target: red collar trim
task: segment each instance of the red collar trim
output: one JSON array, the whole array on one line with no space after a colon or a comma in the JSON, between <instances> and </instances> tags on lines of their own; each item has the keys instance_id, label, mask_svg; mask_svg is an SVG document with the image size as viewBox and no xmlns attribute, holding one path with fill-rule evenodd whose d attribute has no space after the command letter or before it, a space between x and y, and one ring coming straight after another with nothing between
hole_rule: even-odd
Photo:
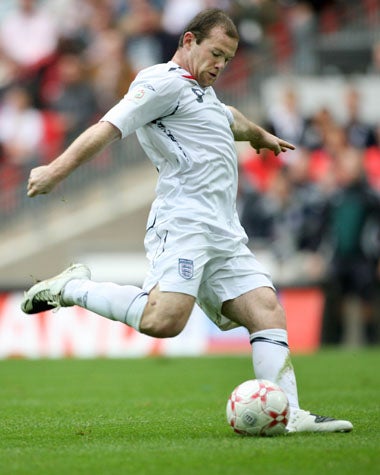
<instances>
[{"instance_id":1,"label":"red collar trim","mask_svg":"<svg viewBox=\"0 0 380 475\"><path fill-rule=\"evenodd\" d=\"M191 79L195 80L197 79L193 76L189 74L187 75L183 75L181 76L187 79Z\"/></svg>"}]
</instances>

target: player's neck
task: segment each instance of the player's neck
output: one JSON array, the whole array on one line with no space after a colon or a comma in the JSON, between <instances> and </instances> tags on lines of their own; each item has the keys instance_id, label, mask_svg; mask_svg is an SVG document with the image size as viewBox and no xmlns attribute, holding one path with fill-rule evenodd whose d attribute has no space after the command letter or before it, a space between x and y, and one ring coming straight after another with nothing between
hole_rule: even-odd
<instances>
[{"instance_id":1,"label":"player's neck","mask_svg":"<svg viewBox=\"0 0 380 475\"><path fill-rule=\"evenodd\" d=\"M181 49L178 49L172 58L172 61L185 70L190 73L191 72L189 68L188 62L185 59Z\"/></svg>"}]
</instances>

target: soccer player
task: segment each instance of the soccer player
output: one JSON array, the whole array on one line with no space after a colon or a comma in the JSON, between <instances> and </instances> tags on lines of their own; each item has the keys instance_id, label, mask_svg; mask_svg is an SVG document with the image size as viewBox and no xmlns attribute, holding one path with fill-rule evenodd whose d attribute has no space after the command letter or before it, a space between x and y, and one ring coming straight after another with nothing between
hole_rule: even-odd
<instances>
[{"instance_id":1,"label":"soccer player","mask_svg":"<svg viewBox=\"0 0 380 475\"><path fill-rule=\"evenodd\" d=\"M286 391L291 408L288 432L306 431L345 432L352 430L351 422L318 416L299 408L295 374L290 361L285 315L276 295L270 275L246 246L247 237L239 222L235 204L237 191L237 158L234 141L248 141L257 152L266 147L277 154L295 146L269 133L253 123L233 107L222 104L216 96L212 86L234 56L238 46L238 32L230 17L220 9L209 9L201 12L188 24L180 38L178 48L170 62L149 67L139 73L124 98L97 123L86 130L57 158L48 165L31 170L28 186L28 197L49 192L77 168L113 141L126 137L135 131L143 148L158 171L157 196L152 206L148 221L145 242L150 268L142 289L134 286L95 282L90 279L90 270L82 264L75 264L53 278L37 283L25 295L21 309L29 315L54 308L78 305L107 318L120 321L147 335L163 338L176 336L183 330L196 302L213 322L224 330L239 326L247 328L252 346L255 377L274 381Z\"/></svg>"}]
</instances>

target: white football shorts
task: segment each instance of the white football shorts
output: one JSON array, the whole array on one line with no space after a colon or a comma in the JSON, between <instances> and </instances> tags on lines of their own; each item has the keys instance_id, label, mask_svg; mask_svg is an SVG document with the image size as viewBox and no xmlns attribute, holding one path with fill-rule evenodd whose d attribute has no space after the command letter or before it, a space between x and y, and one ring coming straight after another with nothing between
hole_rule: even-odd
<instances>
[{"instance_id":1,"label":"white football shorts","mask_svg":"<svg viewBox=\"0 0 380 475\"><path fill-rule=\"evenodd\" d=\"M263 265L258 262L254 255L244 243L240 241L236 242L219 237L215 240L210 239L210 235L200 228L172 229L162 225L148 229L145 239L145 246L150 265L150 269L143 285L144 290L148 292L158 283L161 291L168 292L178 292L194 296L206 315L222 330L228 330L239 325L221 314L221 310L223 302L237 297L251 290L261 287L269 287L274 288L271 277Z\"/></svg>"}]
</instances>

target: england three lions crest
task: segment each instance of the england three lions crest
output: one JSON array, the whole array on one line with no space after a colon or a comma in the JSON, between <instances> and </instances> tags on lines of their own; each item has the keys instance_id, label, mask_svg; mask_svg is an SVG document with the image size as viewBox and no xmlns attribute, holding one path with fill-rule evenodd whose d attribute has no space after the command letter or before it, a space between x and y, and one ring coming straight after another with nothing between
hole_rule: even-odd
<instances>
[{"instance_id":1,"label":"england three lions crest","mask_svg":"<svg viewBox=\"0 0 380 475\"><path fill-rule=\"evenodd\" d=\"M178 267L179 275L185 279L189 280L193 277L194 273L194 265L192 260L180 258L178 261Z\"/></svg>"}]
</instances>

